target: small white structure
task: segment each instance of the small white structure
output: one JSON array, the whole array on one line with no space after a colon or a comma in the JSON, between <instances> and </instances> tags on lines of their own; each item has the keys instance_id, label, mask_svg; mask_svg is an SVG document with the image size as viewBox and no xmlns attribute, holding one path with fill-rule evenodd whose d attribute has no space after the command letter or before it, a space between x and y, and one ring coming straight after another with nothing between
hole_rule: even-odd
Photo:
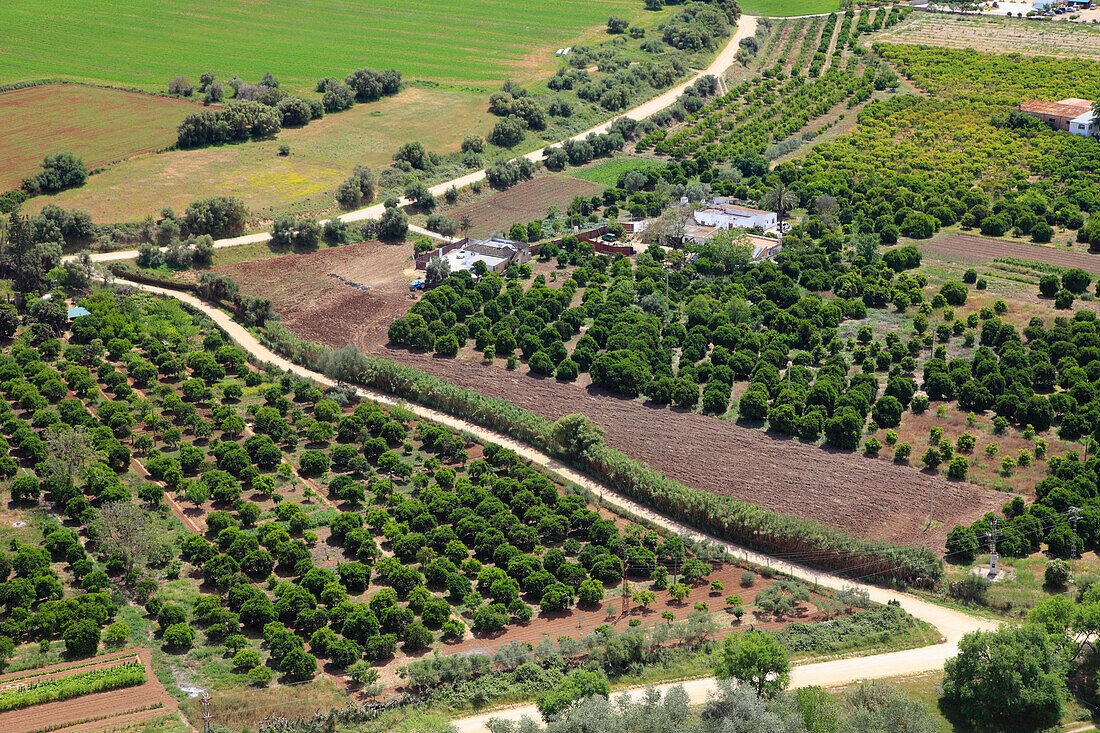
<instances>
[{"instance_id":1,"label":"small white structure","mask_svg":"<svg viewBox=\"0 0 1100 733\"><path fill-rule=\"evenodd\" d=\"M465 270L472 271L476 262L480 261L484 262L490 272L499 272L507 267L508 262L506 258L478 253L465 249L457 249L442 255L449 265L450 272L457 272Z\"/></svg>"},{"instance_id":2,"label":"small white structure","mask_svg":"<svg viewBox=\"0 0 1100 733\"><path fill-rule=\"evenodd\" d=\"M472 270L477 261L484 262L490 272L504 272L510 264L522 264L530 261L532 257L530 248L527 244L497 237L481 240L469 240L461 248L452 250L441 255L449 263L451 272L466 270Z\"/></svg>"},{"instance_id":3,"label":"small white structure","mask_svg":"<svg viewBox=\"0 0 1100 733\"><path fill-rule=\"evenodd\" d=\"M773 259L782 249L782 245L780 240L754 235L747 235L753 248L752 259L755 263L768 259Z\"/></svg>"},{"instance_id":4,"label":"small white structure","mask_svg":"<svg viewBox=\"0 0 1100 733\"><path fill-rule=\"evenodd\" d=\"M1085 136L1097 136L1098 132L1097 118L1091 110L1077 116L1070 120L1069 125L1069 131L1071 134Z\"/></svg>"},{"instance_id":5,"label":"small white structure","mask_svg":"<svg viewBox=\"0 0 1100 733\"><path fill-rule=\"evenodd\" d=\"M777 222L777 214L773 212L750 208L730 203L730 199L723 197L716 197L711 203L705 204L703 209L694 211L693 217L695 222L704 227L712 227L719 230L734 229L747 229L758 226L766 231L776 226Z\"/></svg>"}]
</instances>

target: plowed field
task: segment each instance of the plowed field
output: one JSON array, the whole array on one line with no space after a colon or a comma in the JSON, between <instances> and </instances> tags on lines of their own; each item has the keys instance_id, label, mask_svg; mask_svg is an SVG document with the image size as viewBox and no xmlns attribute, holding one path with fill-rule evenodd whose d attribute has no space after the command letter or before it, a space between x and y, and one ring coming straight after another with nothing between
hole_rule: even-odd
<instances>
[{"instance_id":1,"label":"plowed field","mask_svg":"<svg viewBox=\"0 0 1100 733\"><path fill-rule=\"evenodd\" d=\"M131 722L164 715L177 709L177 703L167 692L152 671L149 649L137 649L127 655L111 655L97 664L82 667L74 672L87 672L98 668L112 666L112 662L123 656L138 657L145 666L147 681L142 685L105 692L92 694L0 713L0 731L7 733L22 733L48 727L52 730L70 731L64 724L73 724L72 731L103 730L113 725L114 717L124 715L120 721ZM28 675L29 670L0 678L0 684L6 679ZM75 662L55 666L60 670L80 663ZM100 716L112 716L93 721ZM151 707L161 702L161 707Z\"/></svg>"},{"instance_id":2,"label":"plowed field","mask_svg":"<svg viewBox=\"0 0 1100 733\"><path fill-rule=\"evenodd\" d=\"M805 444L709 416L665 408L652 408L640 401L617 397L599 389L529 377L524 368L513 372L472 361L441 358L383 347L376 353L474 390L504 399L551 419L580 411L604 427L608 444L689 486L731 496L781 513L819 520L859 536L910 544L922 544L942 553L946 533L956 524L970 524L988 511L999 509L1010 497L972 484L935 479L935 519L944 524L927 531L925 527L932 478L915 468Z\"/></svg>"},{"instance_id":3,"label":"plowed field","mask_svg":"<svg viewBox=\"0 0 1100 733\"><path fill-rule=\"evenodd\" d=\"M548 207L555 206L563 213L575 196L591 196L602 192L606 186L561 175L548 175L524 182L506 190L494 192L483 198L445 210L446 215L458 221L464 215L469 215L471 223L469 234L475 237L487 236L498 231L507 231L513 223L526 223L545 218Z\"/></svg>"},{"instance_id":4,"label":"plowed field","mask_svg":"<svg viewBox=\"0 0 1100 733\"><path fill-rule=\"evenodd\" d=\"M403 314L413 301L408 300L408 283L424 273L412 274L411 246L367 242L300 254L293 254L220 266L215 271L231 276L245 295L270 297L274 311L280 314L285 325L302 338L341 348L350 342L367 350L384 338L389 322ZM334 277L330 273L370 287L367 291L360 290Z\"/></svg>"},{"instance_id":5,"label":"plowed field","mask_svg":"<svg viewBox=\"0 0 1100 733\"><path fill-rule=\"evenodd\" d=\"M921 250L943 257L950 258L954 261L971 262L977 264L990 262L999 257L1012 257L1070 268L1079 268L1091 273L1100 274L1100 257L1060 248L1034 245L1023 242L1016 243L976 236L960 234L945 234L920 245Z\"/></svg>"}]
</instances>

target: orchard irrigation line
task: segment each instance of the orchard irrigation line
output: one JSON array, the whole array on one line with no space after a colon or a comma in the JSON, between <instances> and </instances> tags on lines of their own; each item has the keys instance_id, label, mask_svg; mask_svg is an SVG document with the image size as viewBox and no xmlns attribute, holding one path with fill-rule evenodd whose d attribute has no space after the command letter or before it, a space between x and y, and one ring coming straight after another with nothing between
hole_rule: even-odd
<instances>
[{"instance_id":1,"label":"orchard irrigation line","mask_svg":"<svg viewBox=\"0 0 1100 733\"><path fill-rule=\"evenodd\" d=\"M741 40L754 35L757 25L757 17L742 15L738 22L735 32L706 69L699 71L690 78L625 112L569 138L569 140L582 140L591 133L605 134L616 120L628 117L639 121L674 104L684 90L706 75L721 76L733 63ZM429 191L436 196L442 196L450 187L461 188L486 178L486 170L482 169L430 187ZM271 238L271 232L259 232L236 237L216 240L214 246L220 248L268 242ZM385 210L384 204L380 203L339 215L337 219L344 222L354 222L379 218ZM137 258L137 249L91 254L91 260L97 262L106 262ZM534 162L543 161L545 148L561 147L566 141L562 140L513 159L525 158ZM449 242L457 240L411 224L410 231ZM413 202L403 197L399 199L399 206L408 206ZM62 259L69 260L76 258L73 254Z\"/></svg>"},{"instance_id":2,"label":"orchard irrigation line","mask_svg":"<svg viewBox=\"0 0 1100 733\"><path fill-rule=\"evenodd\" d=\"M958 652L958 642L967 632L996 629L1000 622L980 618L900 592L862 583L756 552L699 531L675 521L623 496L549 456L506 435L376 390L355 386L360 397L382 404L402 407L422 418L500 445L555 474L561 479L579 485L599 497L601 503L613 505L690 540L705 541L718 546L733 557L760 565L765 565L797 578L833 589L857 588L866 592L872 601L883 604L894 600L911 615L935 627L943 637L942 643L910 650L798 665L792 671L792 685L840 685L860 680L934 671ZM270 350L226 312L189 293L117 279L117 283L148 292L175 298L206 315L257 360L326 386L335 386L335 381L322 374L293 363ZM535 705L523 705L455 720L461 733L480 733L489 719L495 717L517 720L524 715L539 718ZM685 688L692 704L703 703L717 688L716 679L705 679L659 685L655 688L663 692L678 684ZM613 696L632 695L629 690Z\"/></svg>"}]
</instances>

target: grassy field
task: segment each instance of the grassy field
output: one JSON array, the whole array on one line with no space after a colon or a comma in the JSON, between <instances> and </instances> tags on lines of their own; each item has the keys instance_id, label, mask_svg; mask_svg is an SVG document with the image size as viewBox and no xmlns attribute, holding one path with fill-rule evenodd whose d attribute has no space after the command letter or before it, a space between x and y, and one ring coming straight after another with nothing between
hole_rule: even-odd
<instances>
[{"instance_id":1,"label":"grassy field","mask_svg":"<svg viewBox=\"0 0 1100 733\"><path fill-rule=\"evenodd\" d=\"M1077 58L1100 58L1100 28L1080 23L1041 21L1000 16L958 15L943 13L913 13L907 20L891 29L873 35L871 40L957 48L972 48L980 51Z\"/></svg>"},{"instance_id":2,"label":"grassy field","mask_svg":"<svg viewBox=\"0 0 1100 733\"><path fill-rule=\"evenodd\" d=\"M772 17L785 17L833 12L841 6L837 0L747 0L740 3L743 13L750 15Z\"/></svg>"},{"instance_id":3,"label":"grassy field","mask_svg":"<svg viewBox=\"0 0 1100 733\"><path fill-rule=\"evenodd\" d=\"M176 74L186 74L196 81L200 72L213 71L220 79L235 74L252 81L271 70L289 90L310 89L319 77L343 74L362 66L399 68L405 77L466 84L497 83L507 78L531 80L556 68L555 48L603 36L603 27L611 13L631 20L645 14L641 0L561 0L551 3L529 3L522 0L466 0L461 3L413 0L397 3L380 0L229 0L197 6L185 0L127 0L91 4L77 0L29 0L0 6L0 83L55 76L162 89ZM64 33L42 33L43 17Z\"/></svg>"},{"instance_id":4,"label":"grassy field","mask_svg":"<svg viewBox=\"0 0 1100 733\"><path fill-rule=\"evenodd\" d=\"M458 221L464 215L469 216L471 223L469 234L474 237L488 236L498 232L506 232L515 223L526 223L544 219L550 206L564 212L575 196L589 197L602 192L603 186L569 176L552 174L526 181L504 191L494 191L486 187L478 195L466 194L470 197L462 199L453 206L440 209L442 213Z\"/></svg>"},{"instance_id":5,"label":"grassy field","mask_svg":"<svg viewBox=\"0 0 1100 733\"><path fill-rule=\"evenodd\" d=\"M133 221L171 205L179 212L197 198L216 195L241 195L254 214L263 217L290 208L318 213L335 207L334 191L357 163L377 169L390 163L396 140L421 140L430 150L445 153L457 150L464 134L486 134L494 119L486 111L483 96L463 92L411 87L392 97L330 115L303 128L285 129L275 140L137 156L90 178L86 186L53 196L32 198L25 208L32 212L51 202L66 208L83 208L91 213L95 221ZM281 143L292 147L289 158L277 155ZM440 124L441 119L453 120L452 124Z\"/></svg>"},{"instance_id":6,"label":"grassy field","mask_svg":"<svg viewBox=\"0 0 1100 733\"><path fill-rule=\"evenodd\" d=\"M16 187L22 178L37 172L43 156L63 150L70 150L80 156L89 168L100 167L136 154L160 149L174 142L176 125L187 115L201 108L193 103L159 97L100 88L70 85L47 85L0 94L0 189Z\"/></svg>"},{"instance_id":7,"label":"grassy field","mask_svg":"<svg viewBox=\"0 0 1100 733\"><path fill-rule=\"evenodd\" d=\"M581 168L569 170L571 177L600 184L604 186L615 186L620 176L627 171L643 169L657 165L658 162L650 159L626 156L600 162Z\"/></svg>"}]
</instances>

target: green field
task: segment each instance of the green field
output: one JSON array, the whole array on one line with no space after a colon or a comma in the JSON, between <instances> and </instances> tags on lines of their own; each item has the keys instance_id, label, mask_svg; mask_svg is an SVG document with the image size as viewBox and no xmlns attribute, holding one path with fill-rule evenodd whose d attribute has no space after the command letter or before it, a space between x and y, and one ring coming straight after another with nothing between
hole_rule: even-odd
<instances>
[{"instance_id":1,"label":"green field","mask_svg":"<svg viewBox=\"0 0 1100 733\"><path fill-rule=\"evenodd\" d=\"M289 90L309 90L320 76L341 76L358 67L397 68L408 79L427 79L448 83L495 84L509 77L528 81L557 68L556 48L605 36L603 27L611 13L632 20L645 16L642 0L561 0L533 3L522 0L464 0L460 3L435 0L231 0L198 5L184 0L120 0L91 3L81 0L30 0L0 3L0 83L51 76L162 89L172 78L181 73L196 81L200 72L209 71L224 79L236 73L248 81L257 82L264 72L272 71ZM44 33L45 18L54 31Z\"/></svg>"},{"instance_id":2,"label":"green field","mask_svg":"<svg viewBox=\"0 0 1100 733\"><path fill-rule=\"evenodd\" d=\"M334 191L356 164L365 164L376 170L390 163L393 150L404 140L421 140L431 151L454 153L465 134L485 135L491 128L493 118L485 110L484 96L462 92L411 87L397 95L330 115L305 127L284 129L276 139L136 156L116 164L90 178L84 186L29 200L24 208L33 213L49 202L67 209L80 208L89 211L97 222L138 221L168 205L181 212L192 200L215 195L234 195L242 197L254 215L268 218L288 208L318 214L335 212ZM290 157L278 156L280 144L290 145ZM443 117L451 120L447 126L438 123Z\"/></svg>"},{"instance_id":3,"label":"green field","mask_svg":"<svg viewBox=\"0 0 1100 733\"><path fill-rule=\"evenodd\" d=\"M611 187L616 185L620 176L627 171L643 169L660 165L659 161L643 158L625 156L615 158L570 171L571 177Z\"/></svg>"},{"instance_id":4,"label":"green field","mask_svg":"<svg viewBox=\"0 0 1100 733\"><path fill-rule=\"evenodd\" d=\"M837 10L841 7L839 0L746 0L740 4L744 14L769 17L786 17L816 14L826 14Z\"/></svg>"}]
</instances>

